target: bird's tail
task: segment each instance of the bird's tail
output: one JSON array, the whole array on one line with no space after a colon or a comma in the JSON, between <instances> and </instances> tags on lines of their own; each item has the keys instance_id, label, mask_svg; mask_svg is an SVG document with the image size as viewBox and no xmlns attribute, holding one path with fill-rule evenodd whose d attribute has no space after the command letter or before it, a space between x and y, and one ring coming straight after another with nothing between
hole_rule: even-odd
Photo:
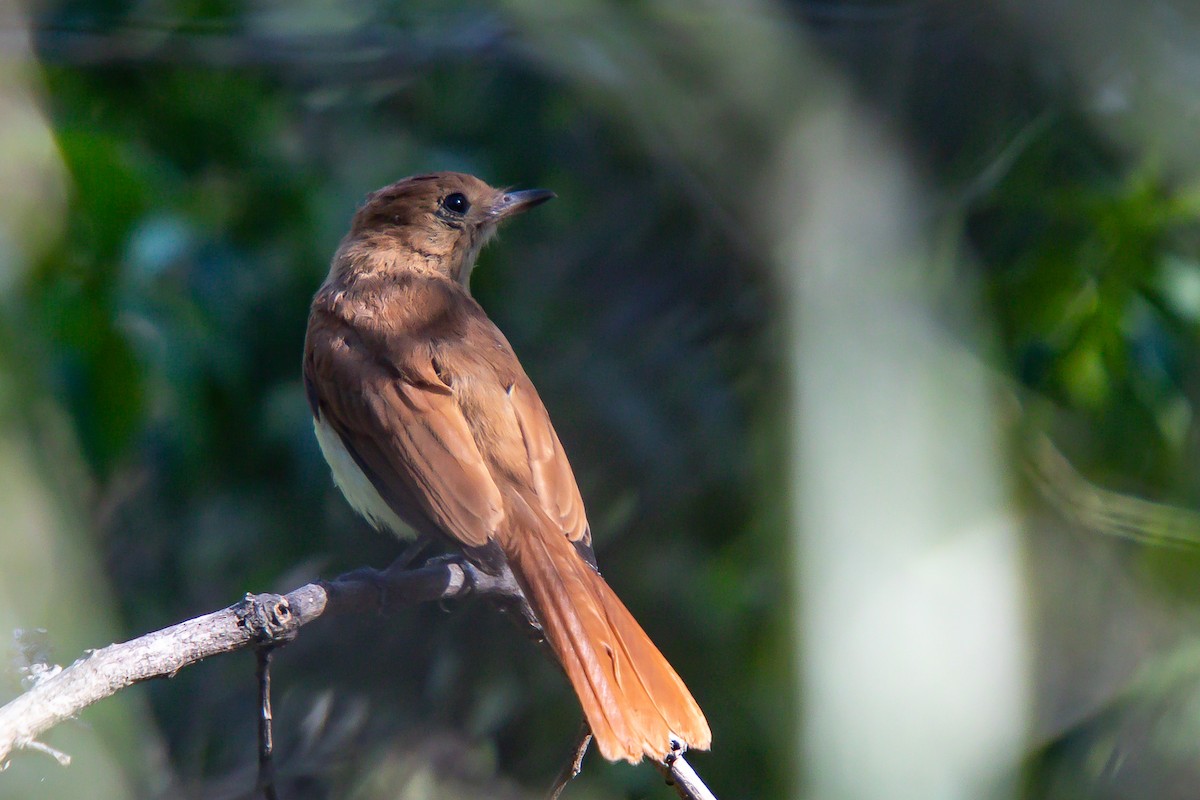
<instances>
[{"instance_id":1,"label":"bird's tail","mask_svg":"<svg viewBox=\"0 0 1200 800\"><path fill-rule=\"evenodd\" d=\"M712 738L706 719L684 683L600 575L579 554L572 543L559 532L541 529L517 535L505 550L509 563L544 631L546 639L563 666L579 699L601 755L610 760L640 761L643 755L661 761L672 752L674 742L691 749L708 749Z\"/></svg>"}]
</instances>

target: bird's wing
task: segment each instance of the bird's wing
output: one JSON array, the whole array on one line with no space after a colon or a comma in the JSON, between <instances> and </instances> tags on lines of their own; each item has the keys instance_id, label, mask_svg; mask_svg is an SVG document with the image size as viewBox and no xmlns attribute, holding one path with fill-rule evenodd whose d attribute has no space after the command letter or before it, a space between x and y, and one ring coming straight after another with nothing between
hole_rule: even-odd
<instances>
[{"instance_id":1,"label":"bird's wing","mask_svg":"<svg viewBox=\"0 0 1200 800\"><path fill-rule=\"evenodd\" d=\"M546 410L532 383L523 371L519 371L517 379L508 393L523 437L533 481L533 488L543 512L560 526L569 539L590 547L591 537L582 499L571 467Z\"/></svg>"},{"instance_id":2,"label":"bird's wing","mask_svg":"<svg viewBox=\"0 0 1200 800\"><path fill-rule=\"evenodd\" d=\"M474 440L469 427L449 387L441 381L431 361L417 359L400 367L374 359L364 343L347 347L346 339L355 335L347 329L337 330L311 327L304 371L314 409L333 429L383 499L400 517L421 530L433 527L466 547L485 547L505 516L502 497Z\"/></svg>"}]
</instances>

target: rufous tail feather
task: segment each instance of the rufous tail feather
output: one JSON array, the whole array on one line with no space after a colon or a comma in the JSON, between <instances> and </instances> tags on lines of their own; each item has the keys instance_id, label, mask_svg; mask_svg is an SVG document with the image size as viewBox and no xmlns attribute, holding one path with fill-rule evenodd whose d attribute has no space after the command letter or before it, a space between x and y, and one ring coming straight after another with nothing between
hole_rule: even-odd
<instances>
[{"instance_id":1,"label":"rufous tail feather","mask_svg":"<svg viewBox=\"0 0 1200 800\"><path fill-rule=\"evenodd\" d=\"M645 755L662 762L672 751L674 741L690 749L707 749L712 742L708 723L686 686L605 581L576 551L573 544L561 533L542 529L514 535L505 549L511 567L544 631L545 638L564 668L579 699L601 755L610 760L623 759L636 764Z\"/></svg>"}]
</instances>

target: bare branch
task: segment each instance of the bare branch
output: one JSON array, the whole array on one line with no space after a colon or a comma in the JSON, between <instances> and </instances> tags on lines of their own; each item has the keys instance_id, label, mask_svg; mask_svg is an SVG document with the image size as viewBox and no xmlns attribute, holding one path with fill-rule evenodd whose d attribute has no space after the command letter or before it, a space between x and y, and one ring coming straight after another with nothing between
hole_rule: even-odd
<instances>
[{"instance_id":1,"label":"bare branch","mask_svg":"<svg viewBox=\"0 0 1200 800\"><path fill-rule=\"evenodd\" d=\"M27 749L45 753L55 759L62 766L69 766L72 760L71 756L59 750L39 741L33 741L26 745Z\"/></svg>"},{"instance_id":2,"label":"bare branch","mask_svg":"<svg viewBox=\"0 0 1200 800\"><path fill-rule=\"evenodd\" d=\"M652 762L682 800L718 800L715 796L685 759L681 749L663 762ZM584 721L575 739L571 760L564 767L554 781L546 800L558 800L570 782L581 773L583 761L592 738L592 733L586 721Z\"/></svg>"},{"instance_id":3,"label":"bare branch","mask_svg":"<svg viewBox=\"0 0 1200 800\"><path fill-rule=\"evenodd\" d=\"M154 678L167 677L206 658L251 647L259 650L260 726L266 725L267 736L260 735L260 790L269 798L274 792L271 758L268 661L270 648L294 639L300 627L326 615L350 613L382 613L418 603L477 595L489 596L503 604L517 605L532 620L519 587L511 575L496 577L479 571L468 562L455 558L436 559L417 569L408 568L410 558L403 556L385 570L360 569L331 580L307 584L285 595L248 595L234 606L88 653L70 666L39 681L33 688L0 708L0 764L15 750L26 749L50 754L65 765L70 757L39 741L37 737L55 725L78 714L82 709L131 685ZM683 800L717 800L679 753L656 765ZM576 740L573 757L553 787L551 797L556 798L579 772L591 735L585 723Z\"/></svg>"},{"instance_id":4,"label":"bare branch","mask_svg":"<svg viewBox=\"0 0 1200 800\"><path fill-rule=\"evenodd\" d=\"M265 800L277 800L278 796L275 786L275 780L273 726L273 715L271 707L271 685L270 670L271 658L275 645L259 645L256 649L257 664L256 671L259 705L258 746L258 775L257 786Z\"/></svg>"},{"instance_id":5,"label":"bare branch","mask_svg":"<svg viewBox=\"0 0 1200 800\"><path fill-rule=\"evenodd\" d=\"M682 753L668 757L665 763L653 762L666 779L668 784L672 786L682 800L718 800L715 796L685 759Z\"/></svg>"},{"instance_id":6,"label":"bare branch","mask_svg":"<svg viewBox=\"0 0 1200 800\"><path fill-rule=\"evenodd\" d=\"M571 759L556 778L547 797L547 800L558 800L568 784L581 773L582 763L592 739L592 733L588 724L585 720L581 725L575 740Z\"/></svg>"},{"instance_id":7,"label":"bare branch","mask_svg":"<svg viewBox=\"0 0 1200 800\"><path fill-rule=\"evenodd\" d=\"M88 654L0 708L0 764L16 749L51 750L36 740L43 732L92 704L132 684L160 677L169 677L188 666L209 657L257 645L284 643L294 637L300 627L328 614L382 612L417 603L480 594L520 598L520 591L511 578L498 578L482 573L466 562L445 560L415 569L359 570L330 581L307 584L285 595L249 595L238 604Z\"/></svg>"}]
</instances>

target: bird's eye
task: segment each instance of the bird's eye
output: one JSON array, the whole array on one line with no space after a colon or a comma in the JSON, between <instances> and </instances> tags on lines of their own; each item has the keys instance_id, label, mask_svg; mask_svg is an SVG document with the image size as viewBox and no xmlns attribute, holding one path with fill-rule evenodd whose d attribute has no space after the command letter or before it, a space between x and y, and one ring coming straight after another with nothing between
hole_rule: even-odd
<instances>
[{"instance_id":1,"label":"bird's eye","mask_svg":"<svg viewBox=\"0 0 1200 800\"><path fill-rule=\"evenodd\" d=\"M448 210L456 214L464 214L470 209L470 204L464 194L456 192L449 195L442 201L442 205Z\"/></svg>"}]
</instances>

